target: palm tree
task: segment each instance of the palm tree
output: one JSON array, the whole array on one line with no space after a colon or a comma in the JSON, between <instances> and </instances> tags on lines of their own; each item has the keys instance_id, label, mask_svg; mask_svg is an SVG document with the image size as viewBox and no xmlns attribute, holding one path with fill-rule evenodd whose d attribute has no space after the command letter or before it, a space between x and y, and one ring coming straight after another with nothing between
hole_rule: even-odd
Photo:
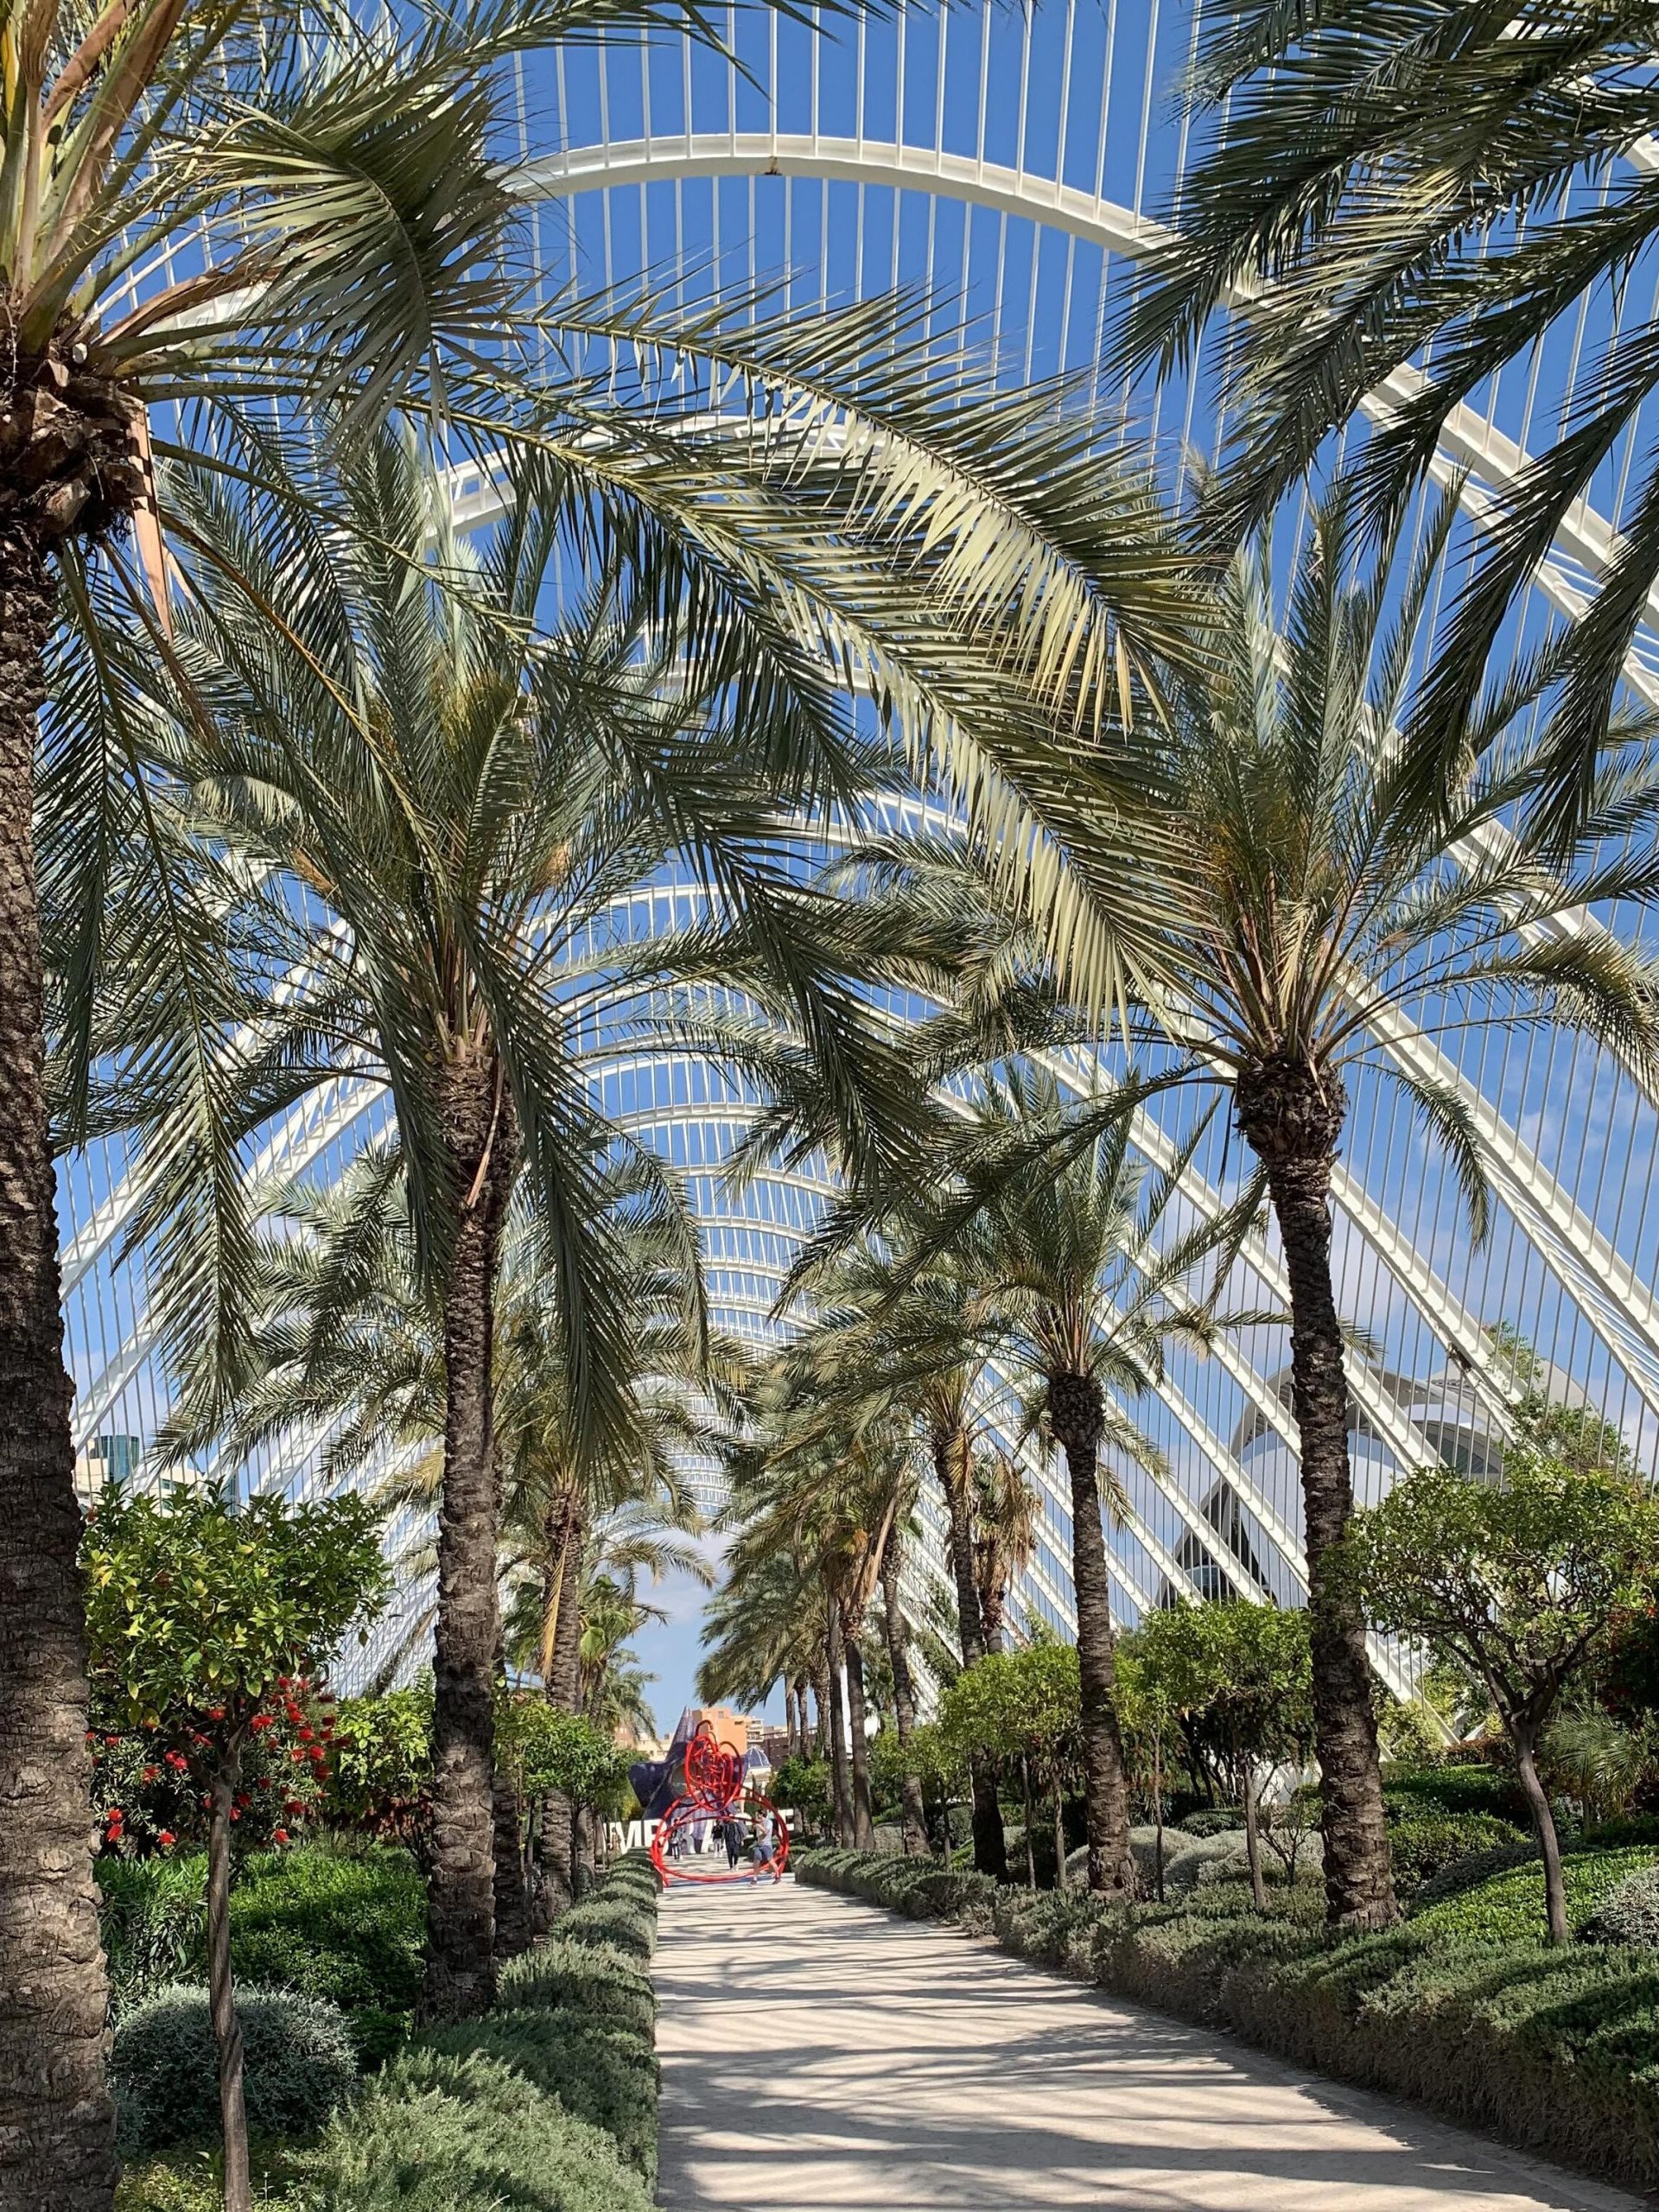
<instances>
[{"instance_id":1,"label":"palm tree","mask_svg":"<svg viewBox=\"0 0 1659 2212\"><path fill-rule=\"evenodd\" d=\"M975 1571L986 1652L1001 1652L1007 1599L1010 1585L1029 1566L1041 1516L1039 1503L1013 1453L995 1446L982 1444L973 1452L972 1478Z\"/></svg>"},{"instance_id":2,"label":"palm tree","mask_svg":"<svg viewBox=\"0 0 1659 2212\"><path fill-rule=\"evenodd\" d=\"M1379 1020L1406 1020L1429 1037L1493 1026L1555 1025L1616 1048L1650 1081L1659 1039L1656 970L1644 955L1578 921L1604 900L1650 895L1651 862L1631 841L1654 797L1641 720L1616 724L1578 843L1562 858L1554 818L1534 809L1549 779L1548 743L1524 716L1555 672L1548 655L1487 690L1468 723L1450 789L1425 796L1398 741L1412 711L1414 670L1454 509L1450 493L1427 514L1410 562L1397 559L1403 528L1389 532L1370 570L1357 558L1353 508L1339 490L1312 512L1309 545L1294 576L1282 624L1274 622L1270 547L1257 543L1237 558L1227 579L1216 665L1173 689L1166 753L1170 817L1186 861L1177 900L1192 919L1169 937L1178 986L1143 1025L1165 1064L1011 1155L1003 1172L1036 1183L1121 1117L1127 1103L1219 1085L1264 1173L1289 1281L1293 1408L1299 1431L1328 1909L1335 1923L1368 1927L1395 1916L1363 1618L1330 1559L1352 1512L1345 1344L1332 1270L1330 1185L1348 1109L1347 1071L1363 1065L1402 1086L1456 1167L1478 1236L1486 1220L1486 1186L1467 1105L1455 1085L1407 1071L1376 1044ZM1149 908L1166 896L1154 868L1142 880Z\"/></svg>"},{"instance_id":3,"label":"palm tree","mask_svg":"<svg viewBox=\"0 0 1659 2212\"><path fill-rule=\"evenodd\" d=\"M1631 60L1629 26L1618 14L1575 3L1545 12L1437 0L1426 10L1394 0L1337 0L1309 13L1247 0L1215 18L1188 92L1192 111L1211 124L1170 209L1176 235L1150 257L1153 282L1129 315L1122 342L1129 358L1189 356L1209 313L1225 302L1231 327L1224 386L1233 438L1216 506L1228 532L1262 521L1364 401L1376 416L1357 467L1363 511L1373 524L1397 512L1463 409L1483 414L1503 370L1547 341L1573 352L1572 405L1543 451L1520 454L1517 474L1495 489L1476 577L1457 597L1431 682L1415 702L1408 732L1425 777L1457 778L1459 744L1508 608L1637 421L1659 378L1646 335L1592 302L1639 259L1659 228L1659 195L1646 162L1619 169L1659 122L1654 84ZM1592 792L1599 751L1625 658L1659 574L1652 522L1659 486L1644 456L1607 574L1561 656L1564 687L1553 740L1539 756L1557 836Z\"/></svg>"},{"instance_id":4,"label":"palm tree","mask_svg":"<svg viewBox=\"0 0 1659 2212\"><path fill-rule=\"evenodd\" d=\"M945 1503L962 1662L969 1666L988 1651L977 1547L976 1460L982 1430L981 1404L995 1330L972 1310L985 1284L972 1229L958 1223L954 1242L919 1261L906 1247L905 1228L888 1225L884 1238L861 1243L812 1279L820 1312L791 1350L792 1387L800 1396L820 1406L824 1422L856 1426L899 1419L913 1424L934 1468ZM1007 1872L1003 1827L994 1768L983 1759L970 1764L975 1866L1000 1881Z\"/></svg>"},{"instance_id":5,"label":"palm tree","mask_svg":"<svg viewBox=\"0 0 1659 2212\"><path fill-rule=\"evenodd\" d=\"M1110 1582L1102 1504L1121 1517L1122 1491L1108 1466L1103 1500L1103 1450L1114 1450L1154 1468L1160 1455L1117 1402L1143 1395L1161 1377L1165 1344L1174 1336L1208 1342L1210 1300L1188 1294L1195 1275L1212 1263L1219 1290L1256 1202L1251 1197L1216 1222L1180 1228L1177 1195L1180 1169L1149 1180L1131 1154L1128 1117L1110 1118L1048 1175L1022 1173L1038 1130L1052 1136L1072 1118L1052 1077L1016 1071L988 1084L968 1142L973 1185L990 1194L967 1230L982 1234L980 1306L993 1318L1009 1355L1038 1386L1027 1426L1039 1415L1065 1454L1069 1483L1090 1888L1132 1891L1128 1785L1116 1712Z\"/></svg>"}]
</instances>

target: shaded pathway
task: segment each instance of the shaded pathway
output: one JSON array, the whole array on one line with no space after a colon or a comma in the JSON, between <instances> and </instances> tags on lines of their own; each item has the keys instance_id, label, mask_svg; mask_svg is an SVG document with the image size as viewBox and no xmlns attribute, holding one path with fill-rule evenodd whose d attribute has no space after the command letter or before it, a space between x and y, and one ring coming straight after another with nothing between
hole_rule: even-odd
<instances>
[{"instance_id":1,"label":"shaded pathway","mask_svg":"<svg viewBox=\"0 0 1659 2212\"><path fill-rule=\"evenodd\" d=\"M664 2075L661 2202L672 2212L868 2212L1077 2205L1128 2212L1637 2212L1637 2198L1570 2177L1383 2099L1319 2081L1238 2044L1059 1980L951 1931L790 1882L780 1886L667 1894L656 1970Z\"/></svg>"}]
</instances>

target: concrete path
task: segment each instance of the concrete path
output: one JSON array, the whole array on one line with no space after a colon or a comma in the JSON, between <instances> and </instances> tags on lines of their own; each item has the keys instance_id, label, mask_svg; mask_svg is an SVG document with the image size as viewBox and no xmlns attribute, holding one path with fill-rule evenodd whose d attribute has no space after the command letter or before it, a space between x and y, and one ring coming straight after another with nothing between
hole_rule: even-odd
<instances>
[{"instance_id":1,"label":"concrete path","mask_svg":"<svg viewBox=\"0 0 1659 2212\"><path fill-rule=\"evenodd\" d=\"M1388 2101L1319 2081L1232 2042L1076 1986L950 1929L915 1923L786 1880L781 1886L667 1894L657 1966L663 2070L662 2204L676 2212L945 2211L1078 2205L1127 2212L1636 2212L1637 2199L1562 2174Z\"/></svg>"}]
</instances>

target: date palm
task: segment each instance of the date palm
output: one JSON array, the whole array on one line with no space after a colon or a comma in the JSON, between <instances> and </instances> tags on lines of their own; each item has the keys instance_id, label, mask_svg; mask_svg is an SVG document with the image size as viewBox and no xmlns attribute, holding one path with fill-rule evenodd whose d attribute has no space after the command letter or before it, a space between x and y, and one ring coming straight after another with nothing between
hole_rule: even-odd
<instances>
[{"instance_id":1,"label":"date palm","mask_svg":"<svg viewBox=\"0 0 1659 2212\"><path fill-rule=\"evenodd\" d=\"M1456 775L1457 747L1505 616L1579 500L1591 498L1627 440L1643 446L1642 415L1659 384L1659 365L1643 319L1624 319L1618 287L1659 232L1659 186L1650 153L1659 114L1646 22L1617 8L1503 4L1503 0L1330 0L1302 11L1268 0L1236 0L1212 16L1188 93L1199 132L1171 209L1176 235L1151 255L1152 286L1135 305L1123 339L1130 356L1187 357L1210 312L1225 302L1231 327L1225 384L1233 432L1217 508L1229 530L1262 521L1364 399L1386 403L1357 463L1364 513L1376 523L1397 512L1459 409L1487 410L1486 390L1540 344L1573 353L1573 398L1551 439L1493 493L1477 573L1457 602L1408 728L1422 774ZM1659 477L1643 454L1607 572L1562 658L1563 695L1541 766L1558 836L1593 791L1599 747L1625 658L1659 575Z\"/></svg>"},{"instance_id":2,"label":"date palm","mask_svg":"<svg viewBox=\"0 0 1659 2212\"><path fill-rule=\"evenodd\" d=\"M1197 924L1170 939L1181 986L1143 1027L1166 1063L1072 1119L1066 1143L1040 1139L1008 1164L1032 1184L1056 1173L1070 1143L1091 1144L1132 1100L1219 1087L1261 1167L1282 1244L1289 1293L1293 1411L1298 1422L1328 1912L1339 1924L1382 1925L1395 1915L1363 1617L1329 1559L1353 1511L1345 1342L1332 1265L1331 1182L1349 1109L1348 1074L1361 1067L1400 1087L1454 1166L1476 1234L1484 1234L1488 1200L1474 1118L1458 1082L1393 1058L1377 1037L1389 1021L1459 1039L1485 1026L1555 1027L1609 1046L1651 1081L1659 1049L1659 976L1647 957L1586 919L1600 903L1652 896L1654 867L1639 834L1654 801L1646 720L1616 723L1576 844L1563 855L1551 815L1535 810L1552 770L1529 709L1555 672L1548 655L1486 689L1467 724L1450 788L1425 795L1399 742L1453 508L1451 495L1429 510L1409 559L1397 529L1368 566L1341 489L1312 512L1309 539L1275 624L1270 548L1259 543L1237 557L1226 582L1215 667L1173 688L1166 737L1170 815L1187 857L1181 896L1194 898ZM1162 897L1155 868L1142 880L1149 906Z\"/></svg>"},{"instance_id":3,"label":"date palm","mask_svg":"<svg viewBox=\"0 0 1659 2212\"><path fill-rule=\"evenodd\" d=\"M1065 1146L1062 1134L1079 1112L1064 1103L1052 1077L1015 1071L988 1084L966 1146L969 1182L985 1199L964 1229L983 1238L976 1266L984 1283L972 1317L992 1319L1010 1358L1032 1381L1036 1395L1031 1408L1064 1452L1069 1484L1090 1889L1132 1891L1128 1783L1116 1711L1111 1591L1102 1512L1122 1517L1122 1491L1102 1455L1113 1451L1155 1470L1160 1456L1124 1408L1161 1379L1166 1346L1174 1338L1208 1343L1213 1295L1194 1296L1195 1281L1208 1270L1220 1289L1257 1202L1251 1194L1214 1220L1182 1220L1178 1186L1196 1136L1167 1173L1149 1179L1131 1154L1128 1116L1108 1117L1083 1144ZM1037 1135L1060 1139L1064 1157L1048 1174L1025 1172Z\"/></svg>"}]
</instances>

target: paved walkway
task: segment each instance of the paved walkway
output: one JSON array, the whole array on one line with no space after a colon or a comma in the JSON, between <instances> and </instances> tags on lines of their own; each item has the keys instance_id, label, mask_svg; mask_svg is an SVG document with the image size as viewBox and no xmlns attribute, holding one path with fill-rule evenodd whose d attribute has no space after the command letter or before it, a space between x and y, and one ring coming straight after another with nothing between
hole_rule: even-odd
<instances>
[{"instance_id":1,"label":"paved walkway","mask_svg":"<svg viewBox=\"0 0 1659 2212\"><path fill-rule=\"evenodd\" d=\"M664 2079L661 2202L673 2212L863 2212L1080 2206L1127 2212L1637 2212L1637 2199L1568 2177L1385 2100L1319 2081L1243 2046L1074 1986L949 1929L915 1923L789 1881L778 1886L667 1894L657 1966Z\"/></svg>"}]
</instances>

